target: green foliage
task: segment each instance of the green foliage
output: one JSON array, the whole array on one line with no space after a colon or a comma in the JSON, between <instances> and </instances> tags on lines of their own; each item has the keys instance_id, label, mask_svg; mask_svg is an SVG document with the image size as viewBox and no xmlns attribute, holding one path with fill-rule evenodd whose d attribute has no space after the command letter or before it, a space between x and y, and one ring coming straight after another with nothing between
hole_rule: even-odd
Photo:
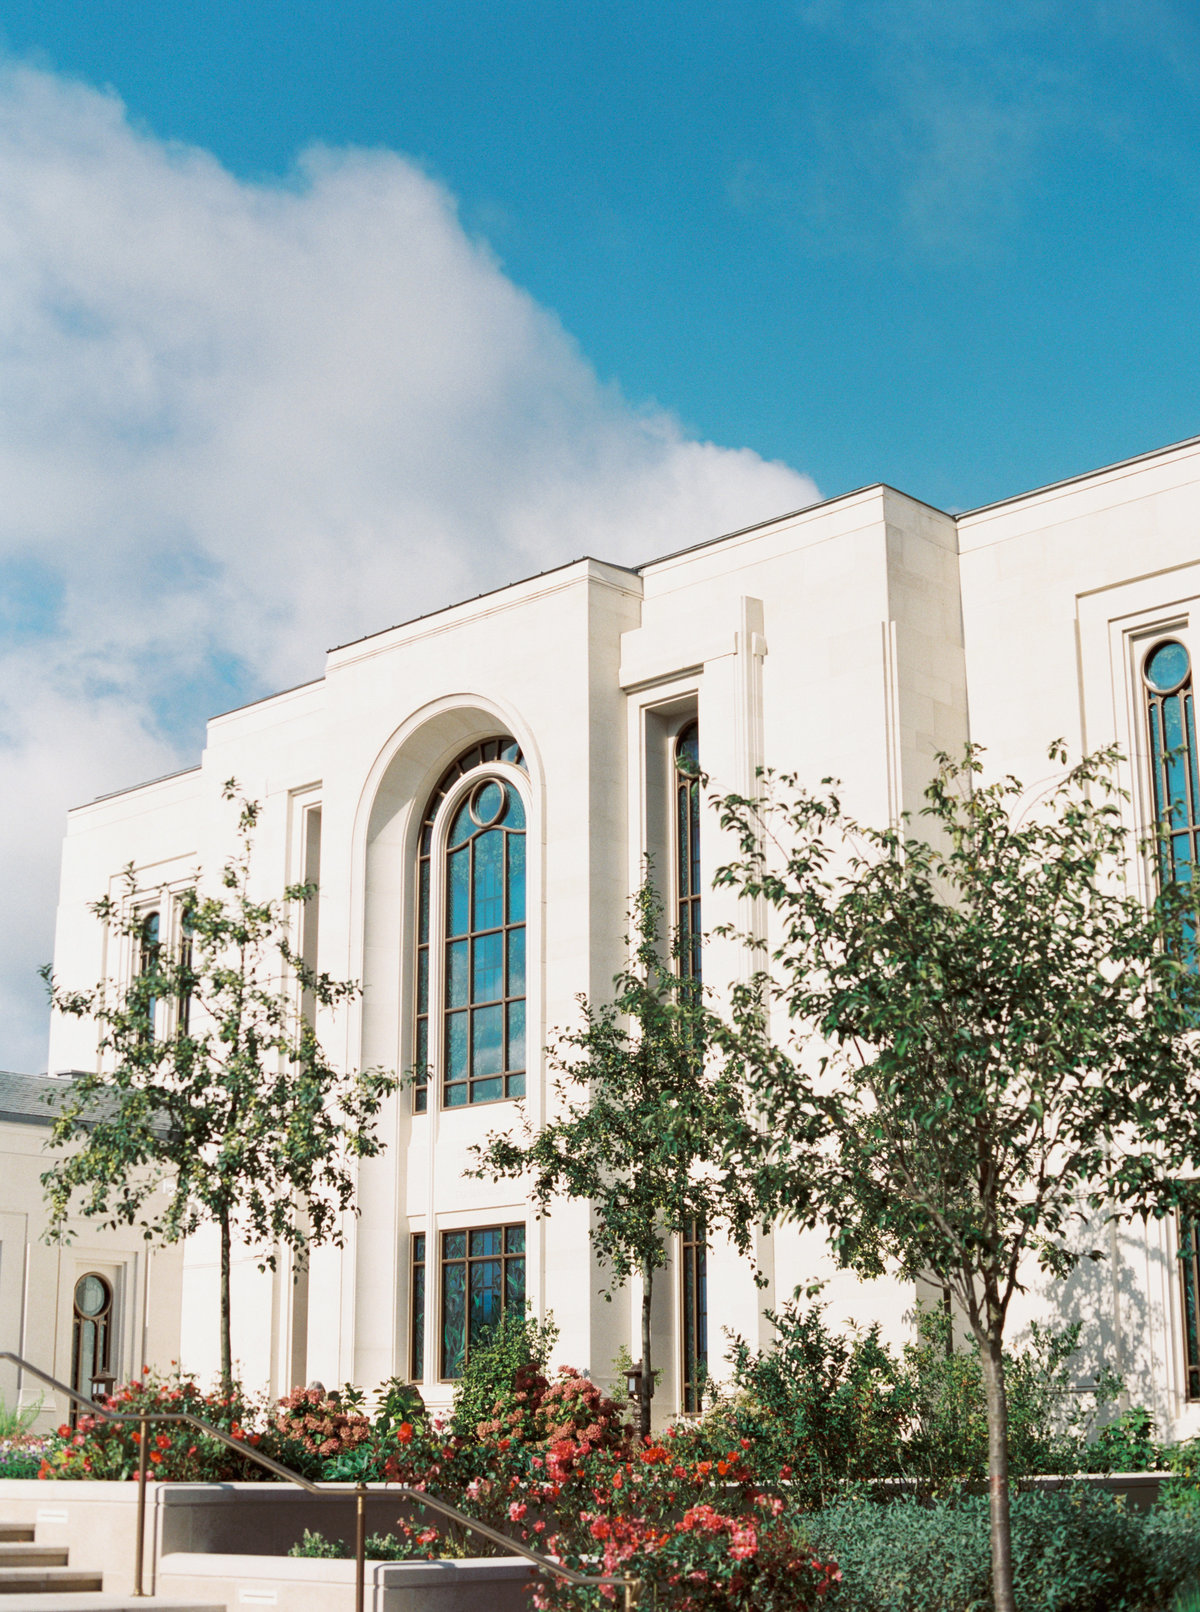
<instances>
[{"instance_id":1,"label":"green foliage","mask_svg":"<svg viewBox=\"0 0 1200 1612\"><path fill-rule=\"evenodd\" d=\"M778 1331L773 1348L754 1355L742 1338L732 1339L731 1358L735 1394L732 1403L717 1410L710 1438L715 1446L748 1437L753 1443L755 1470L762 1476L782 1474L803 1504L821 1504L851 1481L866 1480L901 1471L901 1444L912 1406L912 1396L894 1357L880 1341L878 1325L864 1332L836 1333L827 1324L820 1305L805 1306L795 1300L768 1314Z\"/></svg>"},{"instance_id":2,"label":"green foliage","mask_svg":"<svg viewBox=\"0 0 1200 1612\"><path fill-rule=\"evenodd\" d=\"M769 1207L753 1193L753 1175L737 1161L747 1153L754 1126L741 1085L707 1058L712 1020L697 979L676 973L662 935L662 906L649 877L632 899L628 964L615 978L613 999L598 1008L581 996L582 1027L556 1033L548 1054L559 1076L555 1086L557 1117L534 1133L526 1120L522 1139L492 1133L485 1147L473 1149L479 1164L467 1174L497 1178L529 1177L529 1196L543 1215L557 1196L587 1200L592 1206L591 1240L617 1287L637 1273L643 1285L642 1364L653 1372L649 1318L654 1274L667 1263L669 1239L695 1220L713 1230L723 1226L739 1252L751 1258L753 1226L769 1219ZM641 1402L643 1433L649 1430L649 1398Z\"/></svg>"},{"instance_id":3,"label":"green foliage","mask_svg":"<svg viewBox=\"0 0 1200 1612\"><path fill-rule=\"evenodd\" d=\"M840 1332L830 1327L812 1288L807 1305L798 1298L770 1315L777 1332L772 1347L755 1354L736 1337L732 1345L732 1392L688 1431L687 1438L715 1450L733 1441L749 1440L752 1452L747 1458L761 1484L772 1485L783 1479L795 1503L826 1504L852 1485L886 1479L907 1479L924 1495L956 1493L988 1471L986 1398L977 1350L949 1348L948 1321L940 1309L918 1313L918 1334L897 1356L880 1340L878 1328ZM1007 1374L1011 1465L1014 1475L1141 1469L1156 1464L1156 1447L1137 1442L1146 1430L1137 1413L1128 1412L1095 1432L1120 1390L1120 1380L1106 1374L1089 1394L1077 1392L1070 1363L1078 1348L1079 1326L1058 1333L1033 1325L1026 1345L1010 1352Z\"/></svg>"},{"instance_id":4,"label":"green foliage","mask_svg":"<svg viewBox=\"0 0 1200 1612\"><path fill-rule=\"evenodd\" d=\"M1157 1612L1200 1571L1200 1528L1163 1513L1130 1511L1115 1497L1079 1484L1059 1491L1020 1493L1013 1498L1014 1589L1021 1612ZM882 1505L861 1499L848 1500L811 1518L810 1531L817 1548L836 1556L843 1578L827 1602L831 1612L950 1612L989 1607L988 1507L983 1497L929 1506L905 1499Z\"/></svg>"},{"instance_id":5,"label":"green foliage","mask_svg":"<svg viewBox=\"0 0 1200 1612\"><path fill-rule=\"evenodd\" d=\"M344 1559L353 1554L343 1539L330 1539L319 1532L305 1528L302 1540L289 1548L287 1555L293 1558Z\"/></svg>"},{"instance_id":6,"label":"green foliage","mask_svg":"<svg viewBox=\"0 0 1200 1612\"><path fill-rule=\"evenodd\" d=\"M1024 1346L1007 1351L1005 1377L1008 1406L1008 1448L1010 1472L1016 1475L1143 1469L1154 1464L1153 1446L1145 1446L1141 1460L1114 1430L1131 1426L1124 1418L1101 1425L1122 1387L1120 1378L1105 1372L1086 1393L1078 1390L1070 1363L1078 1351L1080 1327L1077 1323L1059 1332L1034 1322ZM987 1396L977 1349L953 1348L950 1324L943 1311L928 1309L918 1316L918 1336L903 1348L903 1377L908 1389L913 1424L905 1441L904 1472L935 1490L949 1488L965 1479L984 1479L988 1470Z\"/></svg>"},{"instance_id":7,"label":"green foliage","mask_svg":"<svg viewBox=\"0 0 1200 1612\"><path fill-rule=\"evenodd\" d=\"M40 1413L44 1402L43 1397L39 1397L36 1403L24 1406L16 1405L10 1407L0 1394L0 1441L10 1441L18 1439L29 1432Z\"/></svg>"},{"instance_id":8,"label":"green foliage","mask_svg":"<svg viewBox=\"0 0 1200 1612\"><path fill-rule=\"evenodd\" d=\"M1145 1406L1130 1406L1099 1429L1094 1440L1085 1453L1086 1460L1081 1470L1111 1472L1127 1472L1151 1470L1162 1465L1162 1453L1154 1438L1155 1421Z\"/></svg>"},{"instance_id":9,"label":"green foliage","mask_svg":"<svg viewBox=\"0 0 1200 1612\"><path fill-rule=\"evenodd\" d=\"M559 1331L551 1315L542 1323L527 1315L507 1312L484 1342L473 1347L455 1389L450 1425L450 1434L464 1438L475 1438L480 1423L505 1415L515 1407L518 1378L529 1370L543 1371Z\"/></svg>"},{"instance_id":10,"label":"green foliage","mask_svg":"<svg viewBox=\"0 0 1200 1612\"><path fill-rule=\"evenodd\" d=\"M260 805L238 797L236 782L228 781L223 798L238 802L238 851L225 863L212 892L198 886L183 892L181 941L146 948L141 915L132 904L106 896L91 906L98 919L140 953L143 966L128 985L103 981L91 990L69 991L50 981L53 1009L97 1024L100 1071L77 1073L54 1118L50 1145L69 1150L42 1178L49 1199L51 1233L65 1239L72 1211L99 1219L105 1226L140 1225L146 1237L172 1243L213 1221L221 1230L221 1355L223 1380L231 1382L229 1269L233 1234L257 1250L262 1268L273 1267L280 1244L302 1253L311 1244L342 1241L342 1218L354 1203L354 1161L379 1152L374 1126L382 1102L398 1082L383 1071L343 1074L328 1061L302 1008L302 998L329 1010L353 1000L360 987L308 969L290 942L290 920L295 904L315 896L315 886L290 886L279 900L258 900L252 893L251 850ZM132 865L126 872L131 897L137 886Z\"/></svg>"},{"instance_id":11,"label":"green foliage","mask_svg":"<svg viewBox=\"0 0 1200 1612\"><path fill-rule=\"evenodd\" d=\"M910 1278L929 1276L950 1290L978 1343L988 1400L997 1605L1010 1612L1003 1342L1009 1306L1032 1260L1061 1277L1082 1257L1073 1233L1082 1215L1162 1214L1196 1196L1191 1168L1200 1085L1200 975L1193 967L1194 896L1167 882L1148 908L1126 882L1131 855L1113 747L1085 757L1030 807L1024 786L1010 777L985 785L978 746L956 762L944 756L925 794L930 837L858 823L844 808L830 779L814 794L792 777L767 781L764 799L729 796L719 804L722 825L739 836L740 858L719 871L717 880L773 908L777 938L770 964L734 992L734 1029L723 1037L731 1068L747 1082L768 1117L757 1150L765 1196L778 1196L787 1214L807 1225L824 1224L840 1261L869 1276L892 1264ZM772 1038L778 1024L788 1023L797 1055ZM1066 749L1056 742L1050 756L1061 767Z\"/></svg>"}]
</instances>

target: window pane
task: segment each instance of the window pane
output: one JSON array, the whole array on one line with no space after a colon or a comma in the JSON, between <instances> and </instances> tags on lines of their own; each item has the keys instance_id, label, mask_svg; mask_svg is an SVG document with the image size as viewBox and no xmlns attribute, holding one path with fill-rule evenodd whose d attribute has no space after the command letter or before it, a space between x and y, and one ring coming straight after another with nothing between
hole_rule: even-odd
<instances>
[{"instance_id":1,"label":"window pane","mask_svg":"<svg viewBox=\"0 0 1200 1612\"><path fill-rule=\"evenodd\" d=\"M503 924L503 831L496 829L480 833L475 842L474 907L474 929L481 930L496 928Z\"/></svg>"},{"instance_id":2,"label":"window pane","mask_svg":"<svg viewBox=\"0 0 1200 1612\"><path fill-rule=\"evenodd\" d=\"M474 962L474 972L472 1000L476 1002L496 1001L503 996L503 933L499 931L479 938L473 942Z\"/></svg>"},{"instance_id":3,"label":"window pane","mask_svg":"<svg viewBox=\"0 0 1200 1612\"><path fill-rule=\"evenodd\" d=\"M424 1070L428 1064L428 1019L423 1017L417 1023L415 1054L415 1062L419 1070Z\"/></svg>"},{"instance_id":4,"label":"window pane","mask_svg":"<svg viewBox=\"0 0 1200 1612\"><path fill-rule=\"evenodd\" d=\"M502 1303L502 1266L499 1258L474 1260L470 1264L470 1291L469 1342L476 1347L499 1321Z\"/></svg>"},{"instance_id":5,"label":"window pane","mask_svg":"<svg viewBox=\"0 0 1200 1612\"><path fill-rule=\"evenodd\" d=\"M467 1234L463 1232L453 1232L444 1234L443 1245L443 1257L448 1260L465 1258L467 1249Z\"/></svg>"},{"instance_id":6,"label":"window pane","mask_svg":"<svg viewBox=\"0 0 1200 1612\"><path fill-rule=\"evenodd\" d=\"M525 993L525 931L524 926L511 930L508 935L508 968L507 995L523 997Z\"/></svg>"},{"instance_id":7,"label":"window pane","mask_svg":"<svg viewBox=\"0 0 1200 1612\"><path fill-rule=\"evenodd\" d=\"M525 840L523 834L507 834L508 883L508 921L514 923L523 922L526 915L525 882Z\"/></svg>"},{"instance_id":8,"label":"window pane","mask_svg":"<svg viewBox=\"0 0 1200 1612\"><path fill-rule=\"evenodd\" d=\"M462 1263L444 1264L443 1279L441 1372L442 1378L453 1378L461 1375L466 1345L466 1265Z\"/></svg>"},{"instance_id":9,"label":"window pane","mask_svg":"<svg viewBox=\"0 0 1200 1612\"><path fill-rule=\"evenodd\" d=\"M469 799L463 801L456 812L448 836L447 843L450 848L462 845L467 838L473 833L475 826L470 818Z\"/></svg>"},{"instance_id":10,"label":"window pane","mask_svg":"<svg viewBox=\"0 0 1200 1612\"><path fill-rule=\"evenodd\" d=\"M524 1072L506 1075L506 1090L505 1094L509 1099L523 1098L526 1093L526 1077Z\"/></svg>"},{"instance_id":11,"label":"window pane","mask_svg":"<svg viewBox=\"0 0 1200 1612\"><path fill-rule=\"evenodd\" d=\"M466 1105L467 1100L467 1086L465 1081L455 1084L445 1083L443 1100L445 1108L453 1108Z\"/></svg>"},{"instance_id":12,"label":"window pane","mask_svg":"<svg viewBox=\"0 0 1200 1612\"><path fill-rule=\"evenodd\" d=\"M525 1305L525 1261L523 1256L510 1258L505 1261L505 1308L522 1315Z\"/></svg>"},{"instance_id":13,"label":"window pane","mask_svg":"<svg viewBox=\"0 0 1200 1612\"><path fill-rule=\"evenodd\" d=\"M469 848L465 847L447 858L447 933L453 936L467 934L469 926Z\"/></svg>"},{"instance_id":14,"label":"window pane","mask_svg":"<svg viewBox=\"0 0 1200 1612\"><path fill-rule=\"evenodd\" d=\"M503 1008L498 1005L474 1010L472 1015L473 1025L472 1074L477 1077L500 1073L504 1069L502 1038Z\"/></svg>"},{"instance_id":15,"label":"window pane","mask_svg":"<svg viewBox=\"0 0 1200 1612\"><path fill-rule=\"evenodd\" d=\"M418 1012L425 1012L428 1008L429 969L429 953L427 947L423 947L418 951L417 966L417 998Z\"/></svg>"},{"instance_id":16,"label":"window pane","mask_svg":"<svg viewBox=\"0 0 1200 1612\"><path fill-rule=\"evenodd\" d=\"M425 1247L426 1241L424 1232L419 1234L414 1234L412 1251L414 1263L423 1263L425 1259Z\"/></svg>"},{"instance_id":17,"label":"window pane","mask_svg":"<svg viewBox=\"0 0 1200 1612\"><path fill-rule=\"evenodd\" d=\"M505 1249L508 1254L523 1253L526 1247L526 1227L521 1225L506 1227L505 1236Z\"/></svg>"},{"instance_id":18,"label":"window pane","mask_svg":"<svg viewBox=\"0 0 1200 1612\"><path fill-rule=\"evenodd\" d=\"M503 810L505 803L505 795L500 784L494 779L483 783L474 793L472 799L472 815L475 823L485 826L495 823Z\"/></svg>"},{"instance_id":19,"label":"window pane","mask_svg":"<svg viewBox=\"0 0 1200 1612\"><path fill-rule=\"evenodd\" d=\"M501 1252L502 1228L487 1228L469 1233L469 1252L472 1257L495 1256Z\"/></svg>"},{"instance_id":20,"label":"window pane","mask_svg":"<svg viewBox=\"0 0 1200 1612\"><path fill-rule=\"evenodd\" d=\"M510 786L506 786L507 808L504 819L505 827L514 830L523 830L525 826L525 817L523 803L518 792Z\"/></svg>"},{"instance_id":21,"label":"window pane","mask_svg":"<svg viewBox=\"0 0 1200 1612\"><path fill-rule=\"evenodd\" d=\"M467 1016L464 1011L446 1015L446 1072L448 1080L464 1079L467 1073Z\"/></svg>"},{"instance_id":22,"label":"window pane","mask_svg":"<svg viewBox=\"0 0 1200 1612\"><path fill-rule=\"evenodd\" d=\"M523 1001L509 1003L508 1012L508 1024L507 1069L514 1071L523 1070L525 1066L525 1005Z\"/></svg>"},{"instance_id":23,"label":"window pane","mask_svg":"<svg viewBox=\"0 0 1200 1612\"><path fill-rule=\"evenodd\" d=\"M1164 691L1177 687L1189 671L1189 658L1182 644L1176 641L1169 641L1157 647L1146 661L1145 676L1152 687Z\"/></svg>"},{"instance_id":24,"label":"window pane","mask_svg":"<svg viewBox=\"0 0 1200 1612\"><path fill-rule=\"evenodd\" d=\"M468 942L463 940L450 943L447 947L447 974L446 997L447 1005L451 1007L465 1007L469 1000L469 961Z\"/></svg>"},{"instance_id":25,"label":"window pane","mask_svg":"<svg viewBox=\"0 0 1200 1612\"><path fill-rule=\"evenodd\" d=\"M424 943L429 939L430 881L430 862L423 858L419 866L418 935L419 942Z\"/></svg>"}]
</instances>

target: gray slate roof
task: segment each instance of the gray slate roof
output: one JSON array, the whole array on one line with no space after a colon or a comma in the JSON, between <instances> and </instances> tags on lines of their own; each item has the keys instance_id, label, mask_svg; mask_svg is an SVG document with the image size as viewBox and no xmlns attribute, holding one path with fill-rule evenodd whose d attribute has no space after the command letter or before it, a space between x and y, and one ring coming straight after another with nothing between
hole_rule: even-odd
<instances>
[{"instance_id":1,"label":"gray slate roof","mask_svg":"<svg viewBox=\"0 0 1200 1612\"><path fill-rule=\"evenodd\" d=\"M0 1071L0 1121L50 1126L53 1115L54 1100L70 1087L70 1078L62 1076L34 1075Z\"/></svg>"}]
</instances>

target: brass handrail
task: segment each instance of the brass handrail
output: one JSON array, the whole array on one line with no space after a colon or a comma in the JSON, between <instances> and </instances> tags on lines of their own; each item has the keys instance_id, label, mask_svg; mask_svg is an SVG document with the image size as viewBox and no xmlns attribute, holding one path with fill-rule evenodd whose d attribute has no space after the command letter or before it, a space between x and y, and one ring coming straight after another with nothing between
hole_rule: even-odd
<instances>
[{"instance_id":1,"label":"brass handrail","mask_svg":"<svg viewBox=\"0 0 1200 1612\"><path fill-rule=\"evenodd\" d=\"M148 1442L147 1428L150 1422L185 1423L200 1429L224 1445L311 1494L344 1494L356 1497L356 1547L355 1612L364 1612L365 1584L365 1501L369 1491L366 1482L350 1485L315 1482L202 1419L187 1412L114 1412L37 1368L15 1352L3 1350L0 1355L101 1418L118 1423L139 1423L138 1498L134 1597L145 1597L143 1582ZM625 1612L634 1612L641 1580L623 1576L582 1574L562 1565L428 1493L399 1484L390 1492L436 1511L515 1554L536 1564L541 1571L553 1574L571 1583L587 1587L620 1586L624 1589Z\"/></svg>"}]
</instances>

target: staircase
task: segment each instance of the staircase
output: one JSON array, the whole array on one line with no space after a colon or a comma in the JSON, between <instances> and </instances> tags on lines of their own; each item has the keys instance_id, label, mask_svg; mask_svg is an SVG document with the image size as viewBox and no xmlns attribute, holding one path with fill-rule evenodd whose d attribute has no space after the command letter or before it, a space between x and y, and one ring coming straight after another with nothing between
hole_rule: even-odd
<instances>
[{"instance_id":1,"label":"staircase","mask_svg":"<svg viewBox=\"0 0 1200 1612\"><path fill-rule=\"evenodd\" d=\"M146 1596L103 1594L103 1580L100 1572L70 1566L68 1548L37 1545L33 1528L22 1524L0 1522L0 1612L227 1612L224 1607Z\"/></svg>"}]
</instances>

